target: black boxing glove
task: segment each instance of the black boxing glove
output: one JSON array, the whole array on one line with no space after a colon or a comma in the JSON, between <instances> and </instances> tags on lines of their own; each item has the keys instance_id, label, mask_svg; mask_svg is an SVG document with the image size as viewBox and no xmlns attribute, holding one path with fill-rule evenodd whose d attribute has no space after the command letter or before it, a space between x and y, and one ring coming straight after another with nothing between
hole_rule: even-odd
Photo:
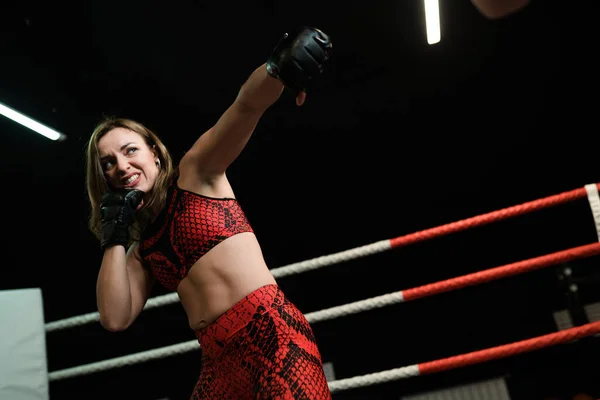
<instances>
[{"instance_id":1,"label":"black boxing glove","mask_svg":"<svg viewBox=\"0 0 600 400\"><path fill-rule=\"evenodd\" d=\"M143 198L144 192L136 189L116 192L108 191L103 195L100 207L102 228L101 243L102 250L113 245L123 245L126 249L130 240L129 232L129 228L133 222L136 210Z\"/></svg>"},{"instance_id":2,"label":"black boxing glove","mask_svg":"<svg viewBox=\"0 0 600 400\"><path fill-rule=\"evenodd\" d=\"M299 32L291 35L287 33L282 37L269 58L266 65L268 74L272 77L278 79L288 88L297 94L300 91L306 91L313 81L322 74L324 65L331 56L332 48L332 43L328 35L316 28L305 27L299 30Z\"/></svg>"}]
</instances>

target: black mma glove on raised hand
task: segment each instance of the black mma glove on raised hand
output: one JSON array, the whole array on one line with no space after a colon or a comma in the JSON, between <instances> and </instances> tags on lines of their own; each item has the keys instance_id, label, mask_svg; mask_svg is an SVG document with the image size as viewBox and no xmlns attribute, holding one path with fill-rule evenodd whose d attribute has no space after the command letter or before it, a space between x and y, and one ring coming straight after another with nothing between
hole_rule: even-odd
<instances>
[{"instance_id":1,"label":"black mma glove on raised hand","mask_svg":"<svg viewBox=\"0 0 600 400\"><path fill-rule=\"evenodd\" d=\"M133 222L135 213L138 206L142 200L144 192L136 189L129 189L116 192L109 191L104 194L100 205L102 226L101 245L102 251L108 247L114 245L122 245L127 248L129 241L129 228Z\"/></svg>"},{"instance_id":2,"label":"black mma glove on raised hand","mask_svg":"<svg viewBox=\"0 0 600 400\"><path fill-rule=\"evenodd\" d=\"M287 88L292 90L296 94L301 91L306 92L308 88L316 78L322 74L324 65L331 56L332 48L332 43L328 35L317 28L306 27L293 34L286 33L280 40L267 62L267 71L269 75L281 81Z\"/></svg>"}]
</instances>

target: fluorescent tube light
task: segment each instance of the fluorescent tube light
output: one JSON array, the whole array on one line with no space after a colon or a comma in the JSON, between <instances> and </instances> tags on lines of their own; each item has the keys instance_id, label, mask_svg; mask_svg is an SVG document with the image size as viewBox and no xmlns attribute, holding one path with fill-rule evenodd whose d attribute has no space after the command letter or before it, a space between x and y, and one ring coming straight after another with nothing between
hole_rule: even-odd
<instances>
[{"instance_id":1,"label":"fluorescent tube light","mask_svg":"<svg viewBox=\"0 0 600 400\"><path fill-rule=\"evenodd\" d=\"M66 135L58 132L28 117L1 103L0 104L0 114L48 138L55 141L60 140L66 139Z\"/></svg>"},{"instance_id":2,"label":"fluorescent tube light","mask_svg":"<svg viewBox=\"0 0 600 400\"><path fill-rule=\"evenodd\" d=\"M439 10L439 0L424 0L425 14L426 24L427 40L430 45L437 43L441 40L440 15Z\"/></svg>"}]
</instances>

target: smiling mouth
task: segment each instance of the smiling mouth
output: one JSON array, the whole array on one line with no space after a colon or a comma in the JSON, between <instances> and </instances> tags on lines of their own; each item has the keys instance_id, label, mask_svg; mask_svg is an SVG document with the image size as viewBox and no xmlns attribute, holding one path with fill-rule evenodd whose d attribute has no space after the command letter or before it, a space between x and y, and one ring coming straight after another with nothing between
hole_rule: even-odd
<instances>
[{"instance_id":1,"label":"smiling mouth","mask_svg":"<svg viewBox=\"0 0 600 400\"><path fill-rule=\"evenodd\" d=\"M134 185L138 181L139 181L141 175L138 173L133 175L124 182L124 185L125 187Z\"/></svg>"}]
</instances>

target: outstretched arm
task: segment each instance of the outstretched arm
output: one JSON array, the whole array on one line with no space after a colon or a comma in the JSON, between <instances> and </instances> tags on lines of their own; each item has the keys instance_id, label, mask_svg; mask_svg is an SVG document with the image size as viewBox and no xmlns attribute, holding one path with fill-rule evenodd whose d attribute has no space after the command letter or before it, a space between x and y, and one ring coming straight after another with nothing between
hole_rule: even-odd
<instances>
[{"instance_id":1,"label":"outstretched arm","mask_svg":"<svg viewBox=\"0 0 600 400\"><path fill-rule=\"evenodd\" d=\"M320 31L307 28L296 36L285 36L272 54L268 62L255 69L241 88L235 100L214 125L198 139L180 162L180 185L208 194L220 195L213 192L215 186L225 175L225 171L238 156L246 145L264 112L279 99L284 87L289 87L297 93L296 104L301 106L306 99L305 89L308 83L320 75L324 63L329 57L331 43L326 35Z\"/></svg>"},{"instance_id":2,"label":"outstretched arm","mask_svg":"<svg viewBox=\"0 0 600 400\"><path fill-rule=\"evenodd\" d=\"M238 157L250 138L257 124L264 113L280 96L284 88L283 84L278 80L268 75L265 63L254 71L242 87L234 101L218 120L215 125L206 132L197 140L181 162L180 168L192 175L192 179L199 178L203 181L209 181L213 178L224 174L229 165Z\"/></svg>"},{"instance_id":3,"label":"outstretched arm","mask_svg":"<svg viewBox=\"0 0 600 400\"><path fill-rule=\"evenodd\" d=\"M474 6L486 17L490 19L498 19L509 15L525 7L529 2L529 0L471 0Z\"/></svg>"}]
</instances>

